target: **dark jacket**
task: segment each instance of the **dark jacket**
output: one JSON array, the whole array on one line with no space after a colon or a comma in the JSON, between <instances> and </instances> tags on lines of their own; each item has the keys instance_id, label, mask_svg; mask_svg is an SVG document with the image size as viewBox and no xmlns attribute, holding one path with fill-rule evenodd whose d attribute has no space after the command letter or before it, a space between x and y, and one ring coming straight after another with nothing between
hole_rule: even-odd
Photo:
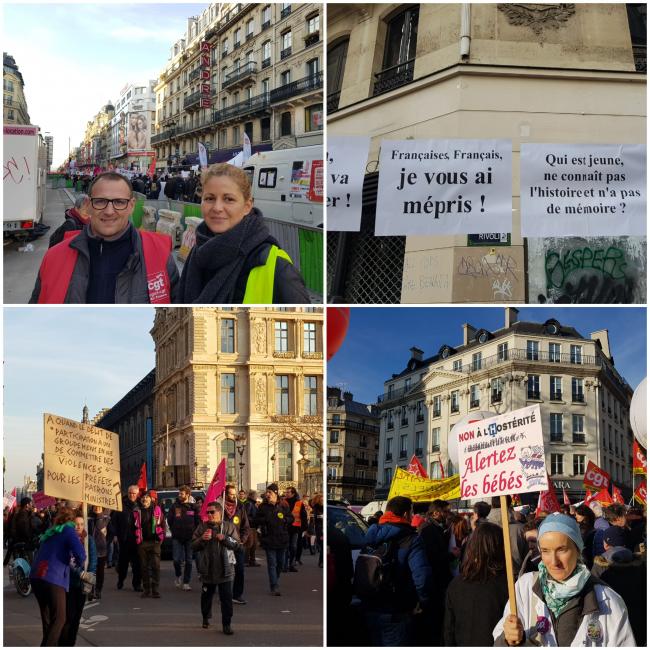
<instances>
[{"instance_id":1,"label":"dark jacket","mask_svg":"<svg viewBox=\"0 0 650 650\"><path fill-rule=\"evenodd\" d=\"M314 521L314 533L318 539L322 540L323 536L323 510L324 510L322 505L312 505L312 517Z\"/></svg>"},{"instance_id":2,"label":"dark jacket","mask_svg":"<svg viewBox=\"0 0 650 650\"><path fill-rule=\"evenodd\" d=\"M34 536L32 525L32 513L25 508L20 509L13 515L10 526L11 534L14 543L21 543L30 544Z\"/></svg>"},{"instance_id":3,"label":"dark jacket","mask_svg":"<svg viewBox=\"0 0 650 650\"><path fill-rule=\"evenodd\" d=\"M274 549L280 549L288 547L289 541L289 534L288 529L293 521L293 517L287 505L279 500L274 506L267 502L263 502L258 508L257 514L254 523L255 527L260 529L261 544L263 548Z\"/></svg>"},{"instance_id":4,"label":"dark jacket","mask_svg":"<svg viewBox=\"0 0 650 650\"><path fill-rule=\"evenodd\" d=\"M257 512L258 507L256 501L248 497L243 504L245 510L248 518L249 524L252 525L255 519Z\"/></svg>"},{"instance_id":5,"label":"dark jacket","mask_svg":"<svg viewBox=\"0 0 650 650\"><path fill-rule=\"evenodd\" d=\"M625 547L611 547L603 555L595 557L592 571L592 575L608 585L621 596L627 608L630 622L635 638L638 647L645 647L647 638L647 621L646 617L647 605L647 585L646 562L642 556L634 553Z\"/></svg>"},{"instance_id":6,"label":"dark jacket","mask_svg":"<svg viewBox=\"0 0 650 650\"><path fill-rule=\"evenodd\" d=\"M237 530L238 538L242 544L246 544L250 533L250 525L244 504L238 501L232 518L230 518L226 510L223 511L223 518L225 522L232 522Z\"/></svg>"},{"instance_id":7,"label":"dark jacket","mask_svg":"<svg viewBox=\"0 0 650 650\"><path fill-rule=\"evenodd\" d=\"M97 557L107 557L108 544L114 535L110 515L102 513L88 519L89 533L95 544L97 551Z\"/></svg>"},{"instance_id":8,"label":"dark jacket","mask_svg":"<svg viewBox=\"0 0 650 650\"><path fill-rule=\"evenodd\" d=\"M241 547L236 526L232 522L224 521L222 529L219 523L212 528L213 536L210 541L202 540L202 534L211 527L205 522L201 522L193 533L192 542L192 549L198 552L197 561L198 570L203 583L212 584L218 584L230 581L234 578L235 564L229 561L235 558L231 554L227 553L227 549L234 551ZM224 541L216 540L216 535L221 532L225 535Z\"/></svg>"},{"instance_id":9,"label":"dark jacket","mask_svg":"<svg viewBox=\"0 0 650 650\"><path fill-rule=\"evenodd\" d=\"M69 589L77 589L81 588L81 575L84 571L88 571L90 573L96 573L97 569L97 560L98 556L96 546L93 538L88 536L88 562L86 568L83 563L79 565L75 560L71 564Z\"/></svg>"},{"instance_id":10,"label":"dark jacket","mask_svg":"<svg viewBox=\"0 0 650 650\"><path fill-rule=\"evenodd\" d=\"M194 532L201 520L194 504L189 502L181 503L177 497L167 514L167 522L171 532L172 538L182 542L191 541Z\"/></svg>"},{"instance_id":11,"label":"dark jacket","mask_svg":"<svg viewBox=\"0 0 650 650\"><path fill-rule=\"evenodd\" d=\"M266 264L271 247L281 245L270 234L260 211L254 208L240 222L228 231L216 235L209 230L203 221L196 229L196 245L191 250L183 268L178 295L178 303L191 303L210 304L223 303L242 304L250 273L256 267L261 267ZM310 300L302 278L294 266L285 259L278 257L275 268L273 291L273 304L309 304Z\"/></svg>"},{"instance_id":12,"label":"dark jacket","mask_svg":"<svg viewBox=\"0 0 650 650\"><path fill-rule=\"evenodd\" d=\"M149 298L147 275L145 267L141 235L137 229L131 225L128 230L131 238L131 252L127 259L123 269L117 276L114 300L114 304L149 304ZM64 300L64 304L86 304L90 278L90 241L89 227L85 226L79 235L70 241L68 245L79 253L75 265ZM171 302L174 302L179 278L177 267L172 255L170 253L167 263L166 268L169 279L171 294ZM40 271L29 303L38 303L41 287Z\"/></svg>"},{"instance_id":13,"label":"dark jacket","mask_svg":"<svg viewBox=\"0 0 650 650\"><path fill-rule=\"evenodd\" d=\"M582 553L582 556L586 566L591 570L593 563L594 559L593 552L593 543L596 532L596 529L592 528L585 530L581 529L581 533L584 545Z\"/></svg>"},{"instance_id":14,"label":"dark jacket","mask_svg":"<svg viewBox=\"0 0 650 650\"><path fill-rule=\"evenodd\" d=\"M374 602L364 602L365 607L374 611L393 612L407 612L413 610L418 602L426 608L431 597L431 583L432 571L421 538L409 524L382 523L371 526L366 533L363 544L368 547L374 548L392 540L401 540L397 553L397 564L399 569L395 577L395 595L393 599L384 599Z\"/></svg>"},{"instance_id":15,"label":"dark jacket","mask_svg":"<svg viewBox=\"0 0 650 650\"><path fill-rule=\"evenodd\" d=\"M485 583L469 581L460 576L455 577L449 585L446 594L444 624L444 646L465 646L476 647L491 646L493 642L492 631L501 618L505 605L508 601L508 590L506 572L489 578Z\"/></svg>"},{"instance_id":16,"label":"dark jacket","mask_svg":"<svg viewBox=\"0 0 650 650\"><path fill-rule=\"evenodd\" d=\"M120 543L136 544L135 533L135 524L133 512L138 503L131 502L127 496L123 496L122 503L122 511L113 511L111 515L112 530Z\"/></svg>"},{"instance_id":17,"label":"dark jacket","mask_svg":"<svg viewBox=\"0 0 650 650\"><path fill-rule=\"evenodd\" d=\"M73 207L65 211L65 220L50 236L48 248L49 248L63 241L66 232L81 230L88 223L88 219L83 219L77 209Z\"/></svg>"},{"instance_id":18,"label":"dark jacket","mask_svg":"<svg viewBox=\"0 0 650 650\"><path fill-rule=\"evenodd\" d=\"M452 578L450 563L451 559L449 551L449 538L444 528L438 522L430 521L420 528L419 534L432 574L432 598L435 602L435 608L442 608L444 604L444 593Z\"/></svg>"}]
</instances>

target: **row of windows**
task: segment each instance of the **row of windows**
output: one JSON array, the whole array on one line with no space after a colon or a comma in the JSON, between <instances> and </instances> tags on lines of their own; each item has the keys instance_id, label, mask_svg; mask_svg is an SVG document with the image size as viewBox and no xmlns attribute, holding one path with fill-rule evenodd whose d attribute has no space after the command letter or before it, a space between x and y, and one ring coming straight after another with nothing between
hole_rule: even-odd
<instances>
[{"instance_id":1,"label":"row of windows","mask_svg":"<svg viewBox=\"0 0 650 650\"><path fill-rule=\"evenodd\" d=\"M551 453L551 475L565 475L564 458L565 455L560 453ZM586 456L583 454L573 454L572 457L573 462L572 465L572 474L575 476L583 476L586 469Z\"/></svg>"}]
</instances>

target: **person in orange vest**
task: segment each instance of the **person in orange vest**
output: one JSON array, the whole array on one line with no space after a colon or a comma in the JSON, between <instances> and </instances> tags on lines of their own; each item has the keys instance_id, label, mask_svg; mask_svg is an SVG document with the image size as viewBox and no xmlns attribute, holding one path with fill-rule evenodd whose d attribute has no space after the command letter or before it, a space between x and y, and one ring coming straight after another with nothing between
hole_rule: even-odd
<instances>
[{"instance_id":1,"label":"person in orange vest","mask_svg":"<svg viewBox=\"0 0 650 650\"><path fill-rule=\"evenodd\" d=\"M289 545L287 551L287 559L285 571L290 572L298 572L295 566L297 557L299 561L298 547L302 540L302 536L308 530L308 516L304 505L297 491L294 487L288 487L285 491L285 499L288 504L293 517L293 521L289 529Z\"/></svg>"},{"instance_id":2,"label":"person in orange vest","mask_svg":"<svg viewBox=\"0 0 650 650\"><path fill-rule=\"evenodd\" d=\"M132 185L127 178L115 172L106 172L95 177L88 191L89 197L84 207L89 216L89 222L82 230L65 233L63 241L49 249L42 260L30 303L53 304L69 303L80 304L170 304L174 300L179 279L178 271L172 255L172 241L168 235L137 230L129 221L135 207Z\"/></svg>"}]
</instances>

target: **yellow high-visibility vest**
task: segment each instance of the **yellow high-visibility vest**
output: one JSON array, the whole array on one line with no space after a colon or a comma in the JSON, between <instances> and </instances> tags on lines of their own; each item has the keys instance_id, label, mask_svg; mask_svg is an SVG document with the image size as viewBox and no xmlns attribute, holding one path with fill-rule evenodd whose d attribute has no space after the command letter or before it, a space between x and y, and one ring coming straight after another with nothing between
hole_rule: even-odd
<instances>
[{"instance_id":1,"label":"yellow high-visibility vest","mask_svg":"<svg viewBox=\"0 0 650 650\"><path fill-rule=\"evenodd\" d=\"M247 281L243 304L273 304L273 299L275 270L278 256L292 263L290 256L283 250L272 244L266 261L263 265L252 268Z\"/></svg>"}]
</instances>

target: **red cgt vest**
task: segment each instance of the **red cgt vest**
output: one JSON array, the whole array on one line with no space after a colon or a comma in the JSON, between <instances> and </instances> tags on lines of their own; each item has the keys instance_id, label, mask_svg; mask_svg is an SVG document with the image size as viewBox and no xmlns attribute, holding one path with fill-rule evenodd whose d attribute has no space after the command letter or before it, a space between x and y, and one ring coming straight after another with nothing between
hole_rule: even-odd
<instances>
[{"instance_id":1,"label":"red cgt vest","mask_svg":"<svg viewBox=\"0 0 650 650\"><path fill-rule=\"evenodd\" d=\"M41 286L38 304L63 304L78 257L78 251L70 247L70 240L79 235L81 231L66 232L64 241L48 250L44 257L39 271ZM171 303L170 283L166 265L172 249L172 242L170 237L163 234L139 230L142 240L145 268L150 304Z\"/></svg>"}]
</instances>

